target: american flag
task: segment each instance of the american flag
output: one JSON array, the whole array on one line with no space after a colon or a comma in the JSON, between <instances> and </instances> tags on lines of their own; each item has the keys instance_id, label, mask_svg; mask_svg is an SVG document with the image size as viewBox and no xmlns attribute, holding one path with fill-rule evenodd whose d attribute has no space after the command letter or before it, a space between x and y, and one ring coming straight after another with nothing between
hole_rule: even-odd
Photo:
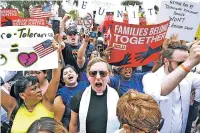
<instances>
[{"instance_id":1,"label":"american flag","mask_svg":"<svg viewBox=\"0 0 200 133\"><path fill-rule=\"evenodd\" d=\"M52 41L51 40L47 40L43 42L33 47L33 48L39 56L41 58L53 52L54 50L51 44L52 44Z\"/></svg>"},{"instance_id":2,"label":"american flag","mask_svg":"<svg viewBox=\"0 0 200 133\"><path fill-rule=\"evenodd\" d=\"M43 17L44 18L53 17L53 15L51 9L51 5L47 5L43 7L32 7L29 9L29 13L31 18L42 18Z\"/></svg>"}]
</instances>

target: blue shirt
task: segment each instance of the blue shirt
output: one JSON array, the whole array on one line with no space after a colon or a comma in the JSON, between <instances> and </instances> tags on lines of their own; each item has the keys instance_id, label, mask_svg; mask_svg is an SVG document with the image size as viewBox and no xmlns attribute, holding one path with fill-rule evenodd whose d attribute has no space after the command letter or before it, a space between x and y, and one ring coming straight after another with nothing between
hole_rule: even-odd
<instances>
[{"instance_id":1,"label":"blue shirt","mask_svg":"<svg viewBox=\"0 0 200 133\"><path fill-rule=\"evenodd\" d=\"M118 76L114 76L110 78L110 86L116 89L118 92L119 94L119 89L122 94L126 93L129 89L134 89L138 91L139 92L144 93L143 89L142 80L143 76L147 73L135 73L131 76L130 80L125 80L120 77L122 76L116 75ZM120 80L120 84L119 86L119 82Z\"/></svg>"},{"instance_id":2,"label":"blue shirt","mask_svg":"<svg viewBox=\"0 0 200 133\"><path fill-rule=\"evenodd\" d=\"M57 96L61 96L62 99L65 106L66 106L64 116L63 115L62 121L63 125L67 127L68 128L71 117L71 109L69 108L70 102L72 97L77 94L77 93L83 91L87 87L90 85L86 82L79 82L77 86L75 87L69 87L63 86L62 88L58 89L57 94Z\"/></svg>"}]
</instances>

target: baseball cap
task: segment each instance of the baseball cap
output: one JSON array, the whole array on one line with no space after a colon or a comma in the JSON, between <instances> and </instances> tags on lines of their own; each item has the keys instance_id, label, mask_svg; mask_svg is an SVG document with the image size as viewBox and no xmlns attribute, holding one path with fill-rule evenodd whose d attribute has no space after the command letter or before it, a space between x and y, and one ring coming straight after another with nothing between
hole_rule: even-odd
<instances>
[{"instance_id":1,"label":"baseball cap","mask_svg":"<svg viewBox=\"0 0 200 133\"><path fill-rule=\"evenodd\" d=\"M71 27L69 27L66 32L67 35L69 35L73 33L77 34L78 32L77 33L77 28L73 26Z\"/></svg>"}]
</instances>

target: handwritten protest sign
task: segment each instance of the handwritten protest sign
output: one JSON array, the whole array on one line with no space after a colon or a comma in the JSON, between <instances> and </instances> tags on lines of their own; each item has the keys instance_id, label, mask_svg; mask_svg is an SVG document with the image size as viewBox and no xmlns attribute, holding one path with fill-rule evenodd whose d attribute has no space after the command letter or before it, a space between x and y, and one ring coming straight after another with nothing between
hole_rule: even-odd
<instances>
[{"instance_id":1,"label":"handwritten protest sign","mask_svg":"<svg viewBox=\"0 0 200 133\"><path fill-rule=\"evenodd\" d=\"M150 24L154 24L156 20L156 16L154 7L156 4L156 0L149 0L151 1L147 0L149 1L145 1L143 2L143 6L145 13L146 19L149 25Z\"/></svg>"},{"instance_id":2,"label":"handwritten protest sign","mask_svg":"<svg viewBox=\"0 0 200 133\"><path fill-rule=\"evenodd\" d=\"M194 39L196 31L199 25L200 11L200 4L198 3L189 2L185 1L179 1L171 0L169 1L164 1L162 2L160 10L157 17L158 22L162 22L169 19L171 20L169 28L167 33L166 38L168 38L174 33L178 33L179 40L182 40L191 41Z\"/></svg>"},{"instance_id":3,"label":"handwritten protest sign","mask_svg":"<svg viewBox=\"0 0 200 133\"><path fill-rule=\"evenodd\" d=\"M114 17L116 21L121 20L123 21L123 15L124 9L123 9L124 7L119 4L116 3L118 3L117 1L113 3L111 1L101 0L79 0L78 10L79 12L79 14L82 18L86 13L90 13L92 11L96 11L96 14L94 20L95 18L95 23L100 24L102 23L106 14L106 12L112 12L110 11L114 12Z\"/></svg>"},{"instance_id":4,"label":"handwritten protest sign","mask_svg":"<svg viewBox=\"0 0 200 133\"><path fill-rule=\"evenodd\" d=\"M129 24L139 24L139 19L138 15L139 7L138 5L133 5L135 6L127 6L126 8L128 12L129 22Z\"/></svg>"},{"instance_id":5,"label":"handwritten protest sign","mask_svg":"<svg viewBox=\"0 0 200 133\"><path fill-rule=\"evenodd\" d=\"M1 41L0 48L0 69L3 70L39 70L56 68L58 65L57 53L52 47L52 42L54 35L54 34L51 28L44 27L40 26L11 26L7 27L0 27L0 43Z\"/></svg>"},{"instance_id":6,"label":"handwritten protest sign","mask_svg":"<svg viewBox=\"0 0 200 133\"><path fill-rule=\"evenodd\" d=\"M162 44L165 38L169 24L169 21L167 21L162 23L154 25L140 25L126 24L118 22L113 22L111 33L111 44L113 45L113 49L111 51L111 56L109 60L109 63L118 66L124 65L130 67L134 67L144 65L149 63L154 60L159 58L159 52Z\"/></svg>"},{"instance_id":7,"label":"handwritten protest sign","mask_svg":"<svg viewBox=\"0 0 200 133\"><path fill-rule=\"evenodd\" d=\"M0 9L1 19L1 26L12 26L12 21L11 20L19 18L17 9Z\"/></svg>"},{"instance_id":8,"label":"handwritten protest sign","mask_svg":"<svg viewBox=\"0 0 200 133\"><path fill-rule=\"evenodd\" d=\"M198 38L200 38L200 24L199 26L196 33L195 37Z\"/></svg>"}]
</instances>

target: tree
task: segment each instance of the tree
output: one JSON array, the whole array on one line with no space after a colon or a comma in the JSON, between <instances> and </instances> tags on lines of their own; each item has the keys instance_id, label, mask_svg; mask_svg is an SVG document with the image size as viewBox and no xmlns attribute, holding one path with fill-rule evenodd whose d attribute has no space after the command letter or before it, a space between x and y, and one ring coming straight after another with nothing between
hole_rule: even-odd
<instances>
[{"instance_id":1,"label":"tree","mask_svg":"<svg viewBox=\"0 0 200 133\"><path fill-rule=\"evenodd\" d=\"M126 6L130 5L134 6L136 4L137 5L141 5L143 3L141 1L135 0L124 0L126 1L122 1L121 4L121 5Z\"/></svg>"},{"instance_id":2,"label":"tree","mask_svg":"<svg viewBox=\"0 0 200 133\"><path fill-rule=\"evenodd\" d=\"M28 18L30 17L29 12L29 8L32 6L42 5L46 2L48 1L2 1L2 4L3 2L6 6L6 8L16 8L20 11L18 12L22 12L24 13L24 17Z\"/></svg>"}]
</instances>

